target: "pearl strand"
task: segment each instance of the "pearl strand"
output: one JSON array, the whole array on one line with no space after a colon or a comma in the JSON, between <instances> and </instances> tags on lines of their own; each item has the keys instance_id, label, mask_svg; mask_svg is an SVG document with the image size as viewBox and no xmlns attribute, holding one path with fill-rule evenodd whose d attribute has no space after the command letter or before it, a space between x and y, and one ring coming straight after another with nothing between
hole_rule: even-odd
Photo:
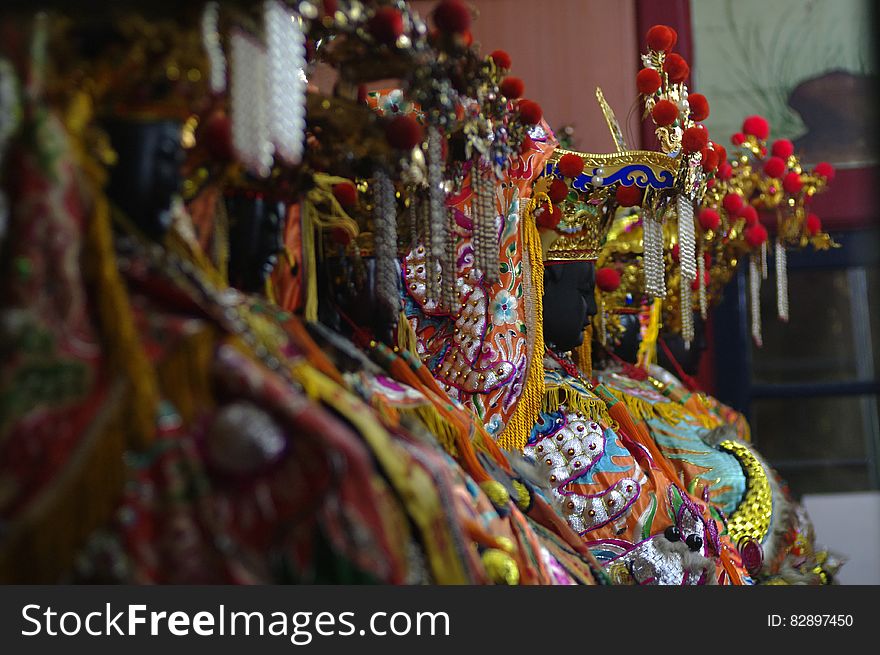
<instances>
[{"instance_id":1,"label":"pearl strand","mask_svg":"<svg viewBox=\"0 0 880 655\"><path fill-rule=\"evenodd\" d=\"M758 265L755 259L755 255L751 255L749 262L750 302L751 308L751 335L756 346L761 347L762 343L761 320L760 295L761 277Z\"/></svg>"},{"instance_id":2,"label":"pearl strand","mask_svg":"<svg viewBox=\"0 0 880 655\"><path fill-rule=\"evenodd\" d=\"M236 31L231 36L231 117L233 146L240 161L251 172L260 177L267 177L271 171L273 147L270 138L269 120L266 98L266 55L264 50L248 36L242 32Z\"/></svg>"},{"instance_id":3,"label":"pearl strand","mask_svg":"<svg viewBox=\"0 0 880 655\"><path fill-rule=\"evenodd\" d=\"M768 279L768 250L767 241L765 240L761 245L761 251L760 255L761 259L761 275L763 280Z\"/></svg>"},{"instance_id":4,"label":"pearl strand","mask_svg":"<svg viewBox=\"0 0 880 655\"><path fill-rule=\"evenodd\" d=\"M301 161L305 136L305 102L306 80L303 72L305 68L305 39L300 18L292 16L277 0L267 0L264 4L264 20L268 53L268 90L270 139L279 158L289 164L296 165Z\"/></svg>"},{"instance_id":5,"label":"pearl strand","mask_svg":"<svg viewBox=\"0 0 880 655\"><path fill-rule=\"evenodd\" d=\"M789 319L789 300L787 270L787 256L785 248L781 241L778 238L775 243L776 267L777 305L777 310L779 319L787 322Z\"/></svg>"}]
</instances>

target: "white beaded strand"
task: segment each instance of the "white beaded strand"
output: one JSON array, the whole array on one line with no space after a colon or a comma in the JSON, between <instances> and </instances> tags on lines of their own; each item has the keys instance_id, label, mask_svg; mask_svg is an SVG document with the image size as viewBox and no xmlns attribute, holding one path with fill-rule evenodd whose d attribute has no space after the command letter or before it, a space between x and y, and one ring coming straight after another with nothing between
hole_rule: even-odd
<instances>
[{"instance_id":1,"label":"white beaded strand","mask_svg":"<svg viewBox=\"0 0 880 655\"><path fill-rule=\"evenodd\" d=\"M242 32L236 31L231 36L231 118L233 147L239 159L246 169L259 177L267 177L271 171L273 147L270 139L269 118L267 103L266 80L266 53L253 39Z\"/></svg>"},{"instance_id":2,"label":"white beaded strand","mask_svg":"<svg viewBox=\"0 0 880 655\"><path fill-rule=\"evenodd\" d=\"M206 2L203 12L201 24L203 45L208 59L209 69L209 80L211 91L215 94L222 94L226 89L226 81L227 65L220 38L219 29L219 3L215 1Z\"/></svg>"},{"instance_id":3,"label":"white beaded strand","mask_svg":"<svg viewBox=\"0 0 880 655\"><path fill-rule=\"evenodd\" d=\"M760 295L761 279L758 263L755 258L757 256L752 255L749 260L749 274L750 294L751 316L751 335L756 346L761 347L762 343L761 318Z\"/></svg>"},{"instance_id":4,"label":"white beaded strand","mask_svg":"<svg viewBox=\"0 0 880 655\"><path fill-rule=\"evenodd\" d=\"M264 18L268 55L269 137L275 149L276 156L288 164L296 165L301 161L305 136L305 119L306 79L303 73L305 68L305 39L300 18L292 15L280 2L268 0L264 4Z\"/></svg>"},{"instance_id":5,"label":"white beaded strand","mask_svg":"<svg viewBox=\"0 0 880 655\"><path fill-rule=\"evenodd\" d=\"M787 272L787 256L785 248L781 241L778 238L775 243L776 267L777 307L778 318L786 323L789 319L789 298Z\"/></svg>"}]
</instances>

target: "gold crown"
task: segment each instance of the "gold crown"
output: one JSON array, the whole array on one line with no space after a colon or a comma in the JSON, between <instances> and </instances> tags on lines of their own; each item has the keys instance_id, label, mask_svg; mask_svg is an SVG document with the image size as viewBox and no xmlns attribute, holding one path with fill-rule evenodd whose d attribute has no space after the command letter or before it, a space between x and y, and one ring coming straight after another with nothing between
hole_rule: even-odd
<instances>
[{"instance_id":1,"label":"gold crown","mask_svg":"<svg viewBox=\"0 0 880 655\"><path fill-rule=\"evenodd\" d=\"M598 259L618 207L616 193L619 186L635 186L641 190L643 203L653 203L661 197L675 190L679 177L679 160L662 153L651 151L623 151L606 154L592 154L559 148L554 151L542 176L535 185L533 196L538 198L541 193L547 193L554 179L568 180L568 193L559 204L559 211L551 214L549 205L544 210L547 214L537 219L545 261L593 261ZM566 178L560 170L560 161L568 155L574 155L583 161L583 171L572 178Z\"/></svg>"}]
</instances>

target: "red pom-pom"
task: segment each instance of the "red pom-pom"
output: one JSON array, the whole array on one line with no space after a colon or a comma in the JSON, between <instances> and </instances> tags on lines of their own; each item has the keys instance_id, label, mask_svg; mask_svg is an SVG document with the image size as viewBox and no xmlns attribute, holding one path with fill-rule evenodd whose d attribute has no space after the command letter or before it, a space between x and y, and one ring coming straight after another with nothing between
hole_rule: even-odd
<instances>
[{"instance_id":1,"label":"red pom-pom","mask_svg":"<svg viewBox=\"0 0 880 655\"><path fill-rule=\"evenodd\" d=\"M789 172L783 180L783 187L785 191L790 194L797 194L802 189L803 183L799 174L794 172Z\"/></svg>"},{"instance_id":2,"label":"red pom-pom","mask_svg":"<svg viewBox=\"0 0 880 655\"><path fill-rule=\"evenodd\" d=\"M203 127L199 138L204 144L209 156L218 161L234 161L235 153L232 143L231 121L226 113L218 110L210 115Z\"/></svg>"},{"instance_id":3,"label":"red pom-pom","mask_svg":"<svg viewBox=\"0 0 880 655\"><path fill-rule=\"evenodd\" d=\"M547 229L555 229L562 219L562 214L559 206L555 205L554 204L552 212L549 209L545 203L543 206L543 210L536 221L537 226Z\"/></svg>"},{"instance_id":4,"label":"red pom-pom","mask_svg":"<svg viewBox=\"0 0 880 655\"><path fill-rule=\"evenodd\" d=\"M767 230L763 225L756 223L746 229L744 233L745 239L749 246L753 248L756 248L760 246L767 240L768 236Z\"/></svg>"},{"instance_id":5,"label":"red pom-pom","mask_svg":"<svg viewBox=\"0 0 880 655\"><path fill-rule=\"evenodd\" d=\"M684 131L682 138L682 148L685 153L692 153L699 152L708 145L708 131L704 128L700 126L692 126Z\"/></svg>"},{"instance_id":6,"label":"red pom-pom","mask_svg":"<svg viewBox=\"0 0 880 655\"><path fill-rule=\"evenodd\" d=\"M517 104L520 117L523 123L527 125L534 125L540 122L543 116L542 110L539 104L530 100L524 99Z\"/></svg>"},{"instance_id":7,"label":"red pom-pom","mask_svg":"<svg viewBox=\"0 0 880 655\"><path fill-rule=\"evenodd\" d=\"M604 267L596 270L596 287L605 292L612 292L619 288L621 281L620 274L614 268Z\"/></svg>"},{"instance_id":8,"label":"red pom-pom","mask_svg":"<svg viewBox=\"0 0 880 655\"><path fill-rule=\"evenodd\" d=\"M764 118L758 115L754 115L746 118L743 123L742 130L745 134L754 136L760 140L766 140L769 135L770 129L768 121Z\"/></svg>"},{"instance_id":9,"label":"red pom-pom","mask_svg":"<svg viewBox=\"0 0 880 655\"><path fill-rule=\"evenodd\" d=\"M567 197L569 190L568 186L564 180L555 178L548 188L547 194L554 205L563 201Z\"/></svg>"},{"instance_id":10,"label":"red pom-pom","mask_svg":"<svg viewBox=\"0 0 880 655\"><path fill-rule=\"evenodd\" d=\"M615 194L616 200L619 205L623 207L631 207L640 205L642 198L642 191L637 185L626 186L622 185L617 187Z\"/></svg>"},{"instance_id":11,"label":"red pom-pom","mask_svg":"<svg viewBox=\"0 0 880 655\"><path fill-rule=\"evenodd\" d=\"M742 208L744 203L742 197L735 193L727 193L723 199L722 205L725 210L731 216L736 216Z\"/></svg>"},{"instance_id":12,"label":"red pom-pom","mask_svg":"<svg viewBox=\"0 0 880 655\"><path fill-rule=\"evenodd\" d=\"M572 178L576 177L582 173L585 163L583 158L573 153L567 153L561 157L557 163L559 174L563 176Z\"/></svg>"},{"instance_id":13,"label":"red pom-pom","mask_svg":"<svg viewBox=\"0 0 880 655\"><path fill-rule=\"evenodd\" d=\"M830 163L826 162L821 162L816 165L814 169L814 173L823 177L829 182L833 180L835 176L835 169Z\"/></svg>"},{"instance_id":14,"label":"red pom-pom","mask_svg":"<svg viewBox=\"0 0 880 655\"><path fill-rule=\"evenodd\" d=\"M674 29L665 25L655 25L649 29L646 36L648 46L651 50L658 51L668 51L674 46L677 40L677 34Z\"/></svg>"},{"instance_id":15,"label":"red pom-pom","mask_svg":"<svg viewBox=\"0 0 880 655\"><path fill-rule=\"evenodd\" d=\"M524 84L521 78L515 77L505 77L502 81L499 88L502 94L509 99L516 99L521 97L524 92Z\"/></svg>"},{"instance_id":16,"label":"red pom-pom","mask_svg":"<svg viewBox=\"0 0 880 655\"><path fill-rule=\"evenodd\" d=\"M689 66L684 58L680 55L676 53L670 53L666 58L663 64L663 69L668 76L670 81L674 83L684 82L688 76L690 71Z\"/></svg>"},{"instance_id":17,"label":"red pom-pom","mask_svg":"<svg viewBox=\"0 0 880 655\"><path fill-rule=\"evenodd\" d=\"M771 148L771 154L784 160L789 158L794 152L794 146L790 140L786 139L779 139L774 141Z\"/></svg>"},{"instance_id":18,"label":"red pom-pom","mask_svg":"<svg viewBox=\"0 0 880 655\"><path fill-rule=\"evenodd\" d=\"M736 132L731 137L731 143L736 146L742 145L745 141L745 135L740 132Z\"/></svg>"},{"instance_id":19,"label":"red pom-pom","mask_svg":"<svg viewBox=\"0 0 880 655\"><path fill-rule=\"evenodd\" d=\"M716 151L706 145L701 151L702 158L701 162L703 170L707 172L713 171L717 168L719 163L718 159L718 155Z\"/></svg>"},{"instance_id":20,"label":"red pom-pom","mask_svg":"<svg viewBox=\"0 0 880 655\"><path fill-rule=\"evenodd\" d=\"M471 22L471 14L465 5L459 0L442 0L435 8L433 14L434 23L440 31L447 33L462 33L469 29Z\"/></svg>"},{"instance_id":21,"label":"red pom-pom","mask_svg":"<svg viewBox=\"0 0 880 655\"><path fill-rule=\"evenodd\" d=\"M698 216L698 220L703 230L716 230L720 224L720 216L716 210L709 208L702 208Z\"/></svg>"},{"instance_id":22,"label":"red pom-pom","mask_svg":"<svg viewBox=\"0 0 880 655\"><path fill-rule=\"evenodd\" d=\"M746 205L738 212L738 218L744 219L747 226L752 226L758 224L759 218L757 210L752 205Z\"/></svg>"},{"instance_id":23,"label":"red pom-pom","mask_svg":"<svg viewBox=\"0 0 880 655\"><path fill-rule=\"evenodd\" d=\"M330 231L330 236L333 241L339 245L346 246L352 241L352 237L350 233L346 230L337 226Z\"/></svg>"},{"instance_id":24,"label":"red pom-pom","mask_svg":"<svg viewBox=\"0 0 880 655\"><path fill-rule=\"evenodd\" d=\"M785 172L787 167L784 161L780 157L773 156L766 161L763 168L765 174L772 178L780 178Z\"/></svg>"},{"instance_id":25,"label":"red pom-pom","mask_svg":"<svg viewBox=\"0 0 880 655\"><path fill-rule=\"evenodd\" d=\"M489 56L498 68L507 70L511 68L512 63L511 58L506 51L500 49L492 52Z\"/></svg>"},{"instance_id":26,"label":"red pom-pom","mask_svg":"<svg viewBox=\"0 0 880 655\"><path fill-rule=\"evenodd\" d=\"M423 128L412 115L398 115L386 125L385 132L387 141L395 148L402 150L410 150L423 140Z\"/></svg>"},{"instance_id":27,"label":"red pom-pom","mask_svg":"<svg viewBox=\"0 0 880 655\"><path fill-rule=\"evenodd\" d=\"M343 208L347 209L355 206L357 202L358 194L356 187L350 182L340 182L332 186L332 192L334 196Z\"/></svg>"},{"instance_id":28,"label":"red pom-pom","mask_svg":"<svg viewBox=\"0 0 880 655\"><path fill-rule=\"evenodd\" d=\"M386 44L392 44L403 34L404 28L403 17L400 11L392 7L384 6L377 9L375 13L368 22L367 27L368 31L378 42Z\"/></svg>"},{"instance_id":29,"label":"red pom-pom","mask_svg":"<svg viewBox=\"0 0 880 655\"><path fill-rule=\"evenodd\" d=\"M729 163L725 162L721 164L720 163L717 173L718 178L724 181L731 179L733 174L733 170Z\"/></svg>"},{"instance_id":30,"label":"red pom-pom","mask_svg":"<svg viewBox=\"0 0 880 655\"><path fill-rule=\"evenodd\" d=\"M722 145L715 142L711 142L717 154L718 158L719 165L727 162L727 153L726 149Z\"/></svg>"},{"instance_id":31,"label":"red pom-pom","mask_svg":"<svg viewBox=\"0 0 880 655\"><path fill-rule=\"evenodd\" d=\"M699 93L689 94L688 101L693 120L698 122L703 121L709 116L709 104L705 96Z\"/></svg>"},{"instance_id":32,"label":"red pom-pom","mask_svg":"<svg viewBox=\"0 0 880 655\"><path fill-rule=\"evenodd\" d=\"M323 0L322 4L325 17L326 16L332 16L335 14L338 5L337 0Z\"/></svg>"},{"instance_id":33,"label":"red pom-pom","mask_svg":"<svg viewBox=\"0 0 880 655\"><path fill-rule=\"evenodd\" d=\"M662 83L660 75L656 70L649 68L643 68L638 73L636 79L636 83L639 93L646 95L652 94L658 90Z\"/></svg>"},{"instance_id":34,"label":"red pom-pom","mask_svg":"<svg viewBox=\"0 0 880 655\"><path fill-rule=\"evenodd\" d=\"M806 223L806 227L807 231L811 236L817 234L822 231L822 226L820 218L814 213L812 213L807 216Z\"/></svg>"},{"instance_id":35,"label":"red pom-pom","mask_svg":"<svg viewBox=\"0 0 880 655\"><path fill-rule=\"evenodd\" d=\"M663 99L657 102L652 109L651 113L654 120L657 125L663 127L671 125L677 120L679 112L675 104L668 100Z\"/></svg>"}]
</instances>

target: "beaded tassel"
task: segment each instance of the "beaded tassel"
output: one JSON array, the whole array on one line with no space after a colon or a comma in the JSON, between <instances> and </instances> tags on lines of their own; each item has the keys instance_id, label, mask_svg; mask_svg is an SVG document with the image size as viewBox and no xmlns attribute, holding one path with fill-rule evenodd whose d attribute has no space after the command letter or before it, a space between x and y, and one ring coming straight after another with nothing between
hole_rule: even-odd
<instances>
[{"instance_id":1,"label":"beaded tassel","mask_svg":"<svg viewBox=\"0 0 880 655\"><path fill-rule=\"evenodd\" d=\"M396 259L397 251L396 201L393 185L386 172L376 171L373 204L374 234L374 247L376 259L376 287L378 299L390 316L396 318L399 312L400 298L398 282L399 278Z\"/></svg>"},{"instance_id":2,"label":"beaded tassel","mask_svg":"<svg viewBox=\"0 0 880 655\"><path fill-rule=\"evenodd\" d=\"M650 213L646 212L643 219L644 268L645 280L645 292L656 298L666 298L665 271L663 260L663 239L661 222L654 219Z\"/></svg>"},{"instance_id":3,"label":"beaded tassel","mask_svg":"<svg viewBox=\"0 0 880 655\"><path fill-rule=\"evenodd\" d=\"M297 164L301 161L305 136L305 103L306 79L303 72L305 68L305 40L300 21L295 19L277 0L267 0L264 4L264 18L268 56L268 102L270 139L279 158L290 164Z\"/></svg>"},{"instance_id":4,"label":"beaded tassel","mask_svg":"<svg viewBox=\"0 0 880 655\"><path fill-rule=\"evenodd\" d=\"M706 265L705 258L701 242L697 257L698 275L698 287L700 314L702 319L706 321L708 314L708 298L706 284Z\"/></svg>"},{"instance_id":5,"label":"beaded tassel","mask_svg":"<svg viewBox=\"0 0 880 655\"><path fill-rule=\"evenodd\" d=\"M498 254L498 239L495 221L494 186L484 175L478 164L475 160L471 175L472 187L474 194L472 204L473 242L475 262L475 266L479 269L488 283L493 284L499 280L499 274L497 258Z\"/></svg>"},{"instance_id":6,"label":"beaded tassel","mask_svg":"<svg viewBox=\"0 0 880 655\"><path fill-rule=\"evenodd\" d=\"M749 261L750 304L751 306L751 334L754 342L758 347L762 346L761 318L760 297L761 277L758 264L753 254Z\"/></svg>"},{"instance_id":7,"label":"beaded tassel","mask_svg":"<svg viewBox=\"0 0 880 655\"><path fill-rule=\"evenodd\" d=\"M427 298L438 303L442 303L442 265L447 246L448 236L447 215L445 209L445 195L443 190L442 169L441 164L442 160L441 137L438 130L433 126L428 129L428 156L427 160L428 192L429 256L427 260L426 290Z\"/></svg>"},{"instance_id":8,"label":"beaded tassel","mask_svg":"<svg viewBox=\"0 0 880 655\"><path fill-rule=\"evenodd\" d=\"M777 297L777 310L779 319L787 322L789 319L789 301L787 271L787 256L785 248L781 241L778 238L775 243L775 253Z\"/></svg>"},{"instance_id":9,"label":"beaded tassel","mask_svg":"<svg viewBox=\"0 0 880 655\"><path fill-rule=\"evenodd\" d=\"M768 250L767 241L763 241L761 245L761 250L760 254L761 260L761 275L763 280L768 279Z\"/></svg>"},{"instance_id":10,"label":"beaded tassel","mask_svg":"<svg viewBox=\"0 0 880 655\"><path fill-rule=\"evenodd\" d=\"M694 328L692 304L692 295L691 282L682 274L680 277L680 301L681 323L682 330L681 334L686 349L689 349L690 345L694 338Z\"/></svg>"},{"instance_id":11,"label":"beaded tassel","mask_svg":"<svg viewBox=\"0 0 880 655\"><path fill-rule=\"evenodd\" d=\"M410 199L407 208L407 214L408 246L411 251L417 248L419 241L419 212L418 205L421 203L414 189L413 188L408 195Z\"/></svg>"},{"instance_id":12,"label":"beaded tassel","mask_svg":"<svg viewBox=\"0 0 880 655\"><path fill-rule=\"evenodd\" d=\"M447 207L448 230L447 235L448 243L441 263L442 273L442 286L441 293L443 306L450 310L454 310L458 306L457 275L455 237L456 233L455 226L455 209L452 207Z\"/></svg>"},{"instance_id":13,"label":"beaded tassel","mask_svg":"<svg viewBox=\"0 0 880 655\"><path fill-rule=\"evenodd\" d=\"M212 92L216 94L222 94L226 89L226 60L222 49L219 32L219 3L215 1L207 2L203 11L201 24L203 45L208 59L209 69L209 81Z\"/></svg>"},{"instance_id":14,"label":"beaded tassel","mask_svg":"<svg viewBox=\"0 0 880 655\"><path fill-rule=\"evenodd\" d=\"M689 283L696 279L697 274L695 256L696 249L693 205L690 200L682 195L678 195L677 200L679 251L681 277Z\"/></svg>"},{"instance_id":15,"label":"beaded tassel","mask_svg":"<svg viewBox=\"0 0 880 655\"><path fill-rule=\"evenodd\" d=\"M232 142L238 158L249 171L260 177L267 177L271 171L273 147L270 138L269 118L266 99L267 64L265 51L249 37L241 32L234 32L231 36L231 110Z\"/></svg>"}]
</instances>

